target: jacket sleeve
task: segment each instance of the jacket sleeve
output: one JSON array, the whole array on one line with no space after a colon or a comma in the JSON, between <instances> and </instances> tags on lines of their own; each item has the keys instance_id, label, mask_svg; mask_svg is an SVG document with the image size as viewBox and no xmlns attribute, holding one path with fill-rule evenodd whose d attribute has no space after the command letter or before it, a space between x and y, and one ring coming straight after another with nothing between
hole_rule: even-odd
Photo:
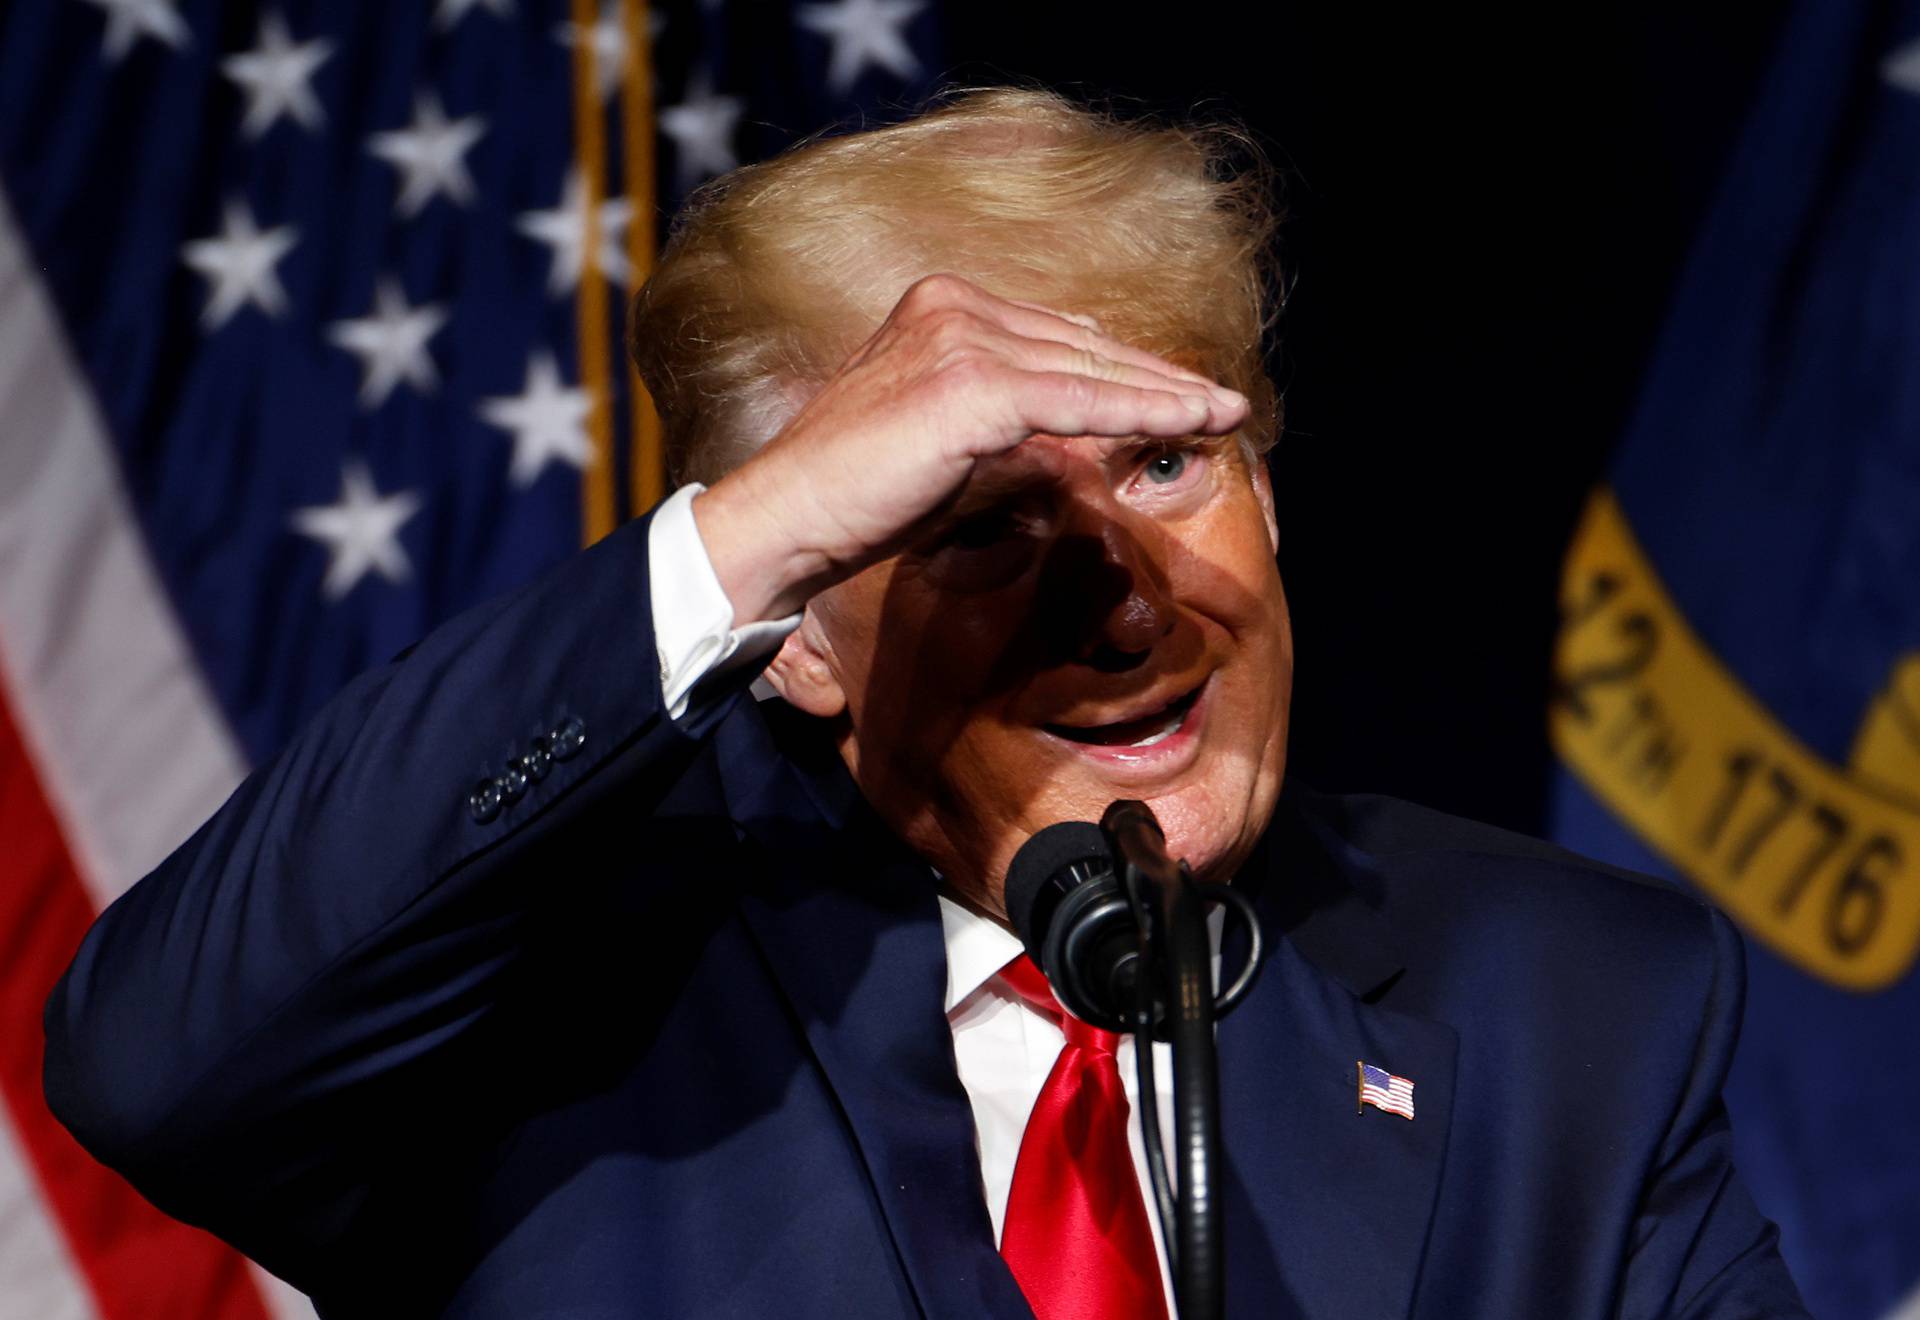
<instances>
[{"instance_id":1,"label":"jacket sleeve","mask_svg":"<svg viewBox=\"0 0 1920 1320\"><path fill-rule=\"evenodd\" d=\"M387 666L351 682L276 759L251 774L213 818L98 919L46 1005L45 1085L50 1107L91 1153L123 1173L163 1210L216 1231L296 1283L330 1268L322 1254L345 1236L372 1184L434 1145L486 1140L484 1130L461 1130L512 1085L518 1048L543 1027L536 1011L502 1012L526 980L524 950L567 919L581 870L571 822L617 816L619 831L642 847L649 809L684 771L752 675L743 671L678 725L664 715L648 597L648 519L624 527L528 587L451 620Z\"/></svg>"},{"instance_id":2,"label":"jacket sleeve","mask_svg":"<svg viewBox=\"0 0 1920 1320\"><path fill-rule=\"evenodd\" d=\"M1711 974L1705 993L1705 1017L1688 1080L1640 1203L1617 1313L1624 1320L1652 1320L1664 1316L1692 1320L1758 1320L1809 1315L1777 1249L1777 1230L1759 1211L1733 1168L1729 1121L1721 1096L1738 1035L1744 999L1744 953L1740 938L1724 914L1710 912L1713 955Z\"/></svg>"}]
</instances>

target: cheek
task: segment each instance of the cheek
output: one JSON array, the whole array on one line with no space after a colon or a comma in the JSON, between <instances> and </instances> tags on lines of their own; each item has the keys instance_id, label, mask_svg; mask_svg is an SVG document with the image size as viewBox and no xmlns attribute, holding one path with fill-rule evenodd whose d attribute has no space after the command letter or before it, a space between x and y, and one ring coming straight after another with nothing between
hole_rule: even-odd
<instances>
[{"instance_id":1,"label":"cheek","mask_svg":"<svg viewBox=\"0 0 1920 1320\"><path fill-rule=\"evenodd\" d=\"M1001 678L1017 601L929 593L903 575L861 606L864 630L845 629L853 645L839 671L846 677L849 714L862 761L934 802L1006 803L1012 796L1012 785L1033 785L1045 769L1030 741L1010 738L1001 713L1007 701Z\"/></svg>"},{"instance_id":2,"label":"cheek","mask_svg":"<svg viewBox=\"0 0 1920 1320\"><path fill-rule=\"evenodd\" d=\"M836 678L851 692L864 686L874 662L880 603L885 597L884 565L870 568L814 596L805 609L816 620L825 643L825 652Z\"/></svg>"},{"instance_id":3,"label":"cheek","mask_svg":"<svg viewBox=\"0 0 1920 1320\"><path fill-rule=\"evenodd\" d=\"M1007 596L942 596L901 587L892 592L879 618L873 645L872 689L889 697L889 707L919 722L933 721L947 728L979 718L1017 685L1020 627L1026 602Z\"/></svg>"},{"instance_id":4,"label":"cheek","mask_svg":"<svg viewBox=\"0 0 1920 1320\"><path fill-rule=\"evenodd\" d=\"M1250 488L1239 498L1222 501L1171 536L1166 546L1171 583L1180 597L1224 621L1249 622L1265 616L1277 591L1277 572L1266 514Z\"/></svg>"},{"instance_id":5,"label":"cheek","mask_svg":"<svg viewBox=\"0 0 1920 1320\"><path fill-rule=\"evenodd\" d=\"M937 662L943 646L939 633L947 626L934 602L915 589L911 577L900 573L894 559L870 567L816 597L814 604L831 644L834 674L844 686L855 727L868 724L902 732L908 727L901 722L909 709L945 683Z\"/></svg>"}]
</instances>

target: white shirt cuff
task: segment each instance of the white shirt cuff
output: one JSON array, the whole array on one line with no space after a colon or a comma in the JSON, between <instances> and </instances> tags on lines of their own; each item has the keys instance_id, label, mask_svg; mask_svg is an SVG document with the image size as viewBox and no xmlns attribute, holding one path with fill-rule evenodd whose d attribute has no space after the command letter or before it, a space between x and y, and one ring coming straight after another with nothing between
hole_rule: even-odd
<instances>
[{"instance_id":1,"label":"white shirt cuff","mask_svg":"<svg viewBox=\"0 0 1920 1320\"><path fill-rule=\"evenodd\" d=\"M734 609L718 580L691 509L692 499L706 487L692 482L668 497L655 512L649 531L649 589L663 695L670 718L679 721L686 713L695 687L704 680L771 656L800 622L801 614L734 627Z\"/></svg>"}]
</instances>

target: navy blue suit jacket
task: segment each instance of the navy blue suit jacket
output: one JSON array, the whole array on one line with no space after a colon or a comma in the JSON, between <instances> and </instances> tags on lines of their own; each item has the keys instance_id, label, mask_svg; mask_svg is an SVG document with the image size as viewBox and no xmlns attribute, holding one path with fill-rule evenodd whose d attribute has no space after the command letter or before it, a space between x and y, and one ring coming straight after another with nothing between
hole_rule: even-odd
<instances>
[{"instance_id":1,"label":"navy blue suit jacket","mask_svg":"<svg viewBox=\"0 0 1920 1320\"><path fill-rule=\"evenodd\" d=\"M943 1005L944 943L927 869L883 830L805 721L754 706L733 679L679 726L664 715L654 664L643 522L629 526L527 590L452 621L391 666L357 680L173 856L102 916L48 1004L47 1095L78 1138L171 1213L212 1229L307 1291L328 1317L1027 1316L1026 1305L996 1252ZM1236 1317L1745 1317L1801 1314L1766 1224L1733 1174L1718 1090L1733 1046L1743 977L1736 936L1700 903L1531 842L1381 799L1325 799L1292 788L1243 876L1274 939L1256 990L1220 1028L1229 1300ZM489 822L468 809L472 784L571 719L585 741ZM1355 1109L1357 1059L1415 1080L1417 1119Z\"/></svg>"}]
</instances>

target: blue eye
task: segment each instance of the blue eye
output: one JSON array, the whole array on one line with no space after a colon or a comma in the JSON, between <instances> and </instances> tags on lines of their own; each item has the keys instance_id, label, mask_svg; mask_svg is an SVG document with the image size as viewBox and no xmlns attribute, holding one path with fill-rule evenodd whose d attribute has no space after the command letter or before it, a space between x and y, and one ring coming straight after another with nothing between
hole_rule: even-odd
<instances>
[{"instance_id":1,"label":"blue eye","mask_svg":"<svg viewBox=\"0 0 1920 1320\"><path fill-rule=\"evenodd\" d=\"M1169 450L1157 454L1147 462L1144 470L1148 480L1156 484L1169 484L1178 480L1185 473L1191 457L1185 450Z\"/></svg>"}]
</instances>

